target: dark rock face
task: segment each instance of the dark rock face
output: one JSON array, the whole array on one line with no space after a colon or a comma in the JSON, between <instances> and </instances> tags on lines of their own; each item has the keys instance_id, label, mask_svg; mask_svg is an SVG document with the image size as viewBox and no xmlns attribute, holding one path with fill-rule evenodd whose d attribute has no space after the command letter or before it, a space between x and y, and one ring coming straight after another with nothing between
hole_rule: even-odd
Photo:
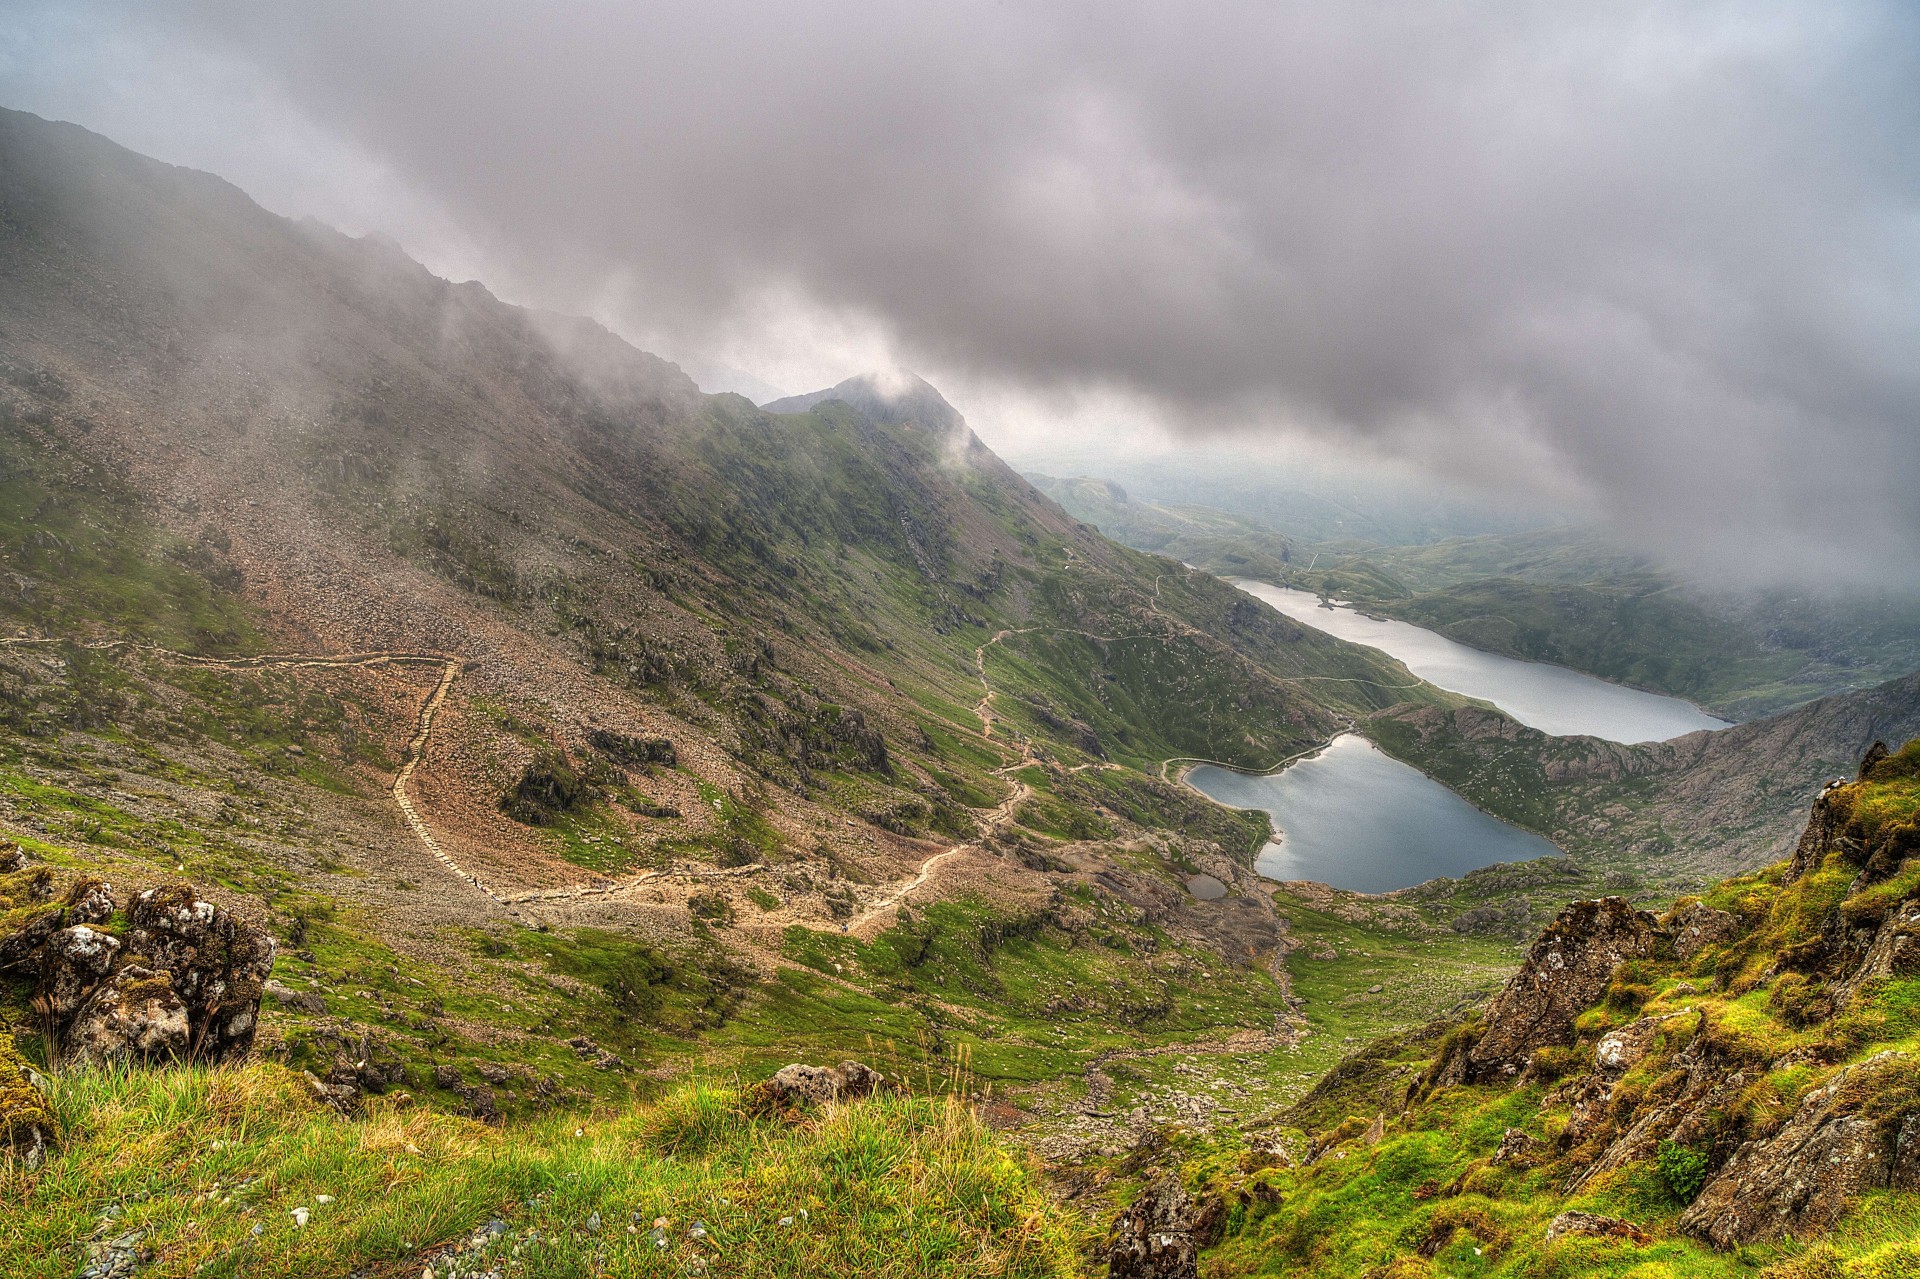
<instances>
[{"instance_id":1,"label":"dark rock face","mask_svg":"<svg viewBox=\"0 0 1920 1279\"><path fill-rule=\"evenodd\" d=\"M1110 1279L1198 1279L1197 1259L1200 1248L1207 1245L1216 1229L1218 1214L1195 1202L1175 1175L1166 1174L1148 1185L1127 1209L1115 1217L1108 1243L1108 1272Z\"/></svg>"},{"instance_id":2,"label":"dark rock face","mask_svg":"<svg viewBox=\"0 0 1920 1279\"><path fill-rule=\"evenodd\" d=\"M886 1086L885 1077L859 1061L848 1061L835 1068L791 1063L750 1090L749 1103L751 1107L766 1111L778 1111L864 1098Z\"/></svg>"},{"instance_id":3,"label":"dark rock face","mask_svg":"<svg viewBox=\"0 0 1920 1279\"><path fill-rule=\"evenodd\" d=\"M1892 1185L1897 1169L1902 1179L1913 1177L1913 1152L1900 1149L1912 1116L1890 1123L1874 1115L1867 1104L1875 1095L1891 1092L1899 1075L1912 1073L1913 1065L1903 1054L1889 1052L1843 1071L1808 1095L1776 1135L1741 1146L1680 1218L1680 1229L1722 1249L1790 1234L1799 1238L1829 1228L1853 1199L1867 1190Z\"/></svg>"},{"instance_id":4,"label":"dark rock face","mask_svg":"<svg viewBox=\"0 0 1920 1279\"><path fill-rule=\"evenodd\" d=\"M1662 936L1653 917L1617 896L1569 904L1533 945L1523 965L1487 1008L1484 1030L1453 1069L1441 1071L1441 1081L1477 1082L1517 1076L1537 1049L1572 1042L1574 1019L1604 994L1617 967L1627 960L1649 956Z\"/></svg>"}]
</instances>

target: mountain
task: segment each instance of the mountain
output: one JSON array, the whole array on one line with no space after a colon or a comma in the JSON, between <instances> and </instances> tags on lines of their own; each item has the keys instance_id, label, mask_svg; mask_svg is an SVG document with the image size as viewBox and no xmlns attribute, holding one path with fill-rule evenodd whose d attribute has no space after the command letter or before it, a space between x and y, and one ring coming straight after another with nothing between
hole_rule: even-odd
<instances>
[{"instance_id":1,"label":"mountain","mask_svg":"<svg viewBox=\"0 0 1920 1279\"><path fill-rule=\"evenodd\" d=\"M901 425L910 423L941 433L965 429L962 418L935 388L914 373L889 374L864 374L849 378L827 389L771 401L761 406L769 413L784 414L801 413L833 401L842 403L879 425ZM969 440L970 446L978 446L977 440Z\"/></svg>"},{"instance_id":2,"label":"mountain","mask_svg":"<svg viewBox=\"0 0 1920 1279\"><path fill-rule=\"evenodd\" d=\"M1817 790L1835 743L1903 720L1905 685L1645 756L1527 739L1378 654L1301 627L1207 573L1106 540L1002 463L927 382L875 374L761 409L739 394L704 395L684 372L587 320L511 307L478 283L441 281L387 242L269 215L224 181L138 156L83 130L5 111L0 126L0 1009L0 1194L0 1256L33 1258L31 1272L310 1273L351 1266L420 1274L550 1247L555 1271L732 1257L768 1273L883 1270L904 1255L959 1273L1071 1274L1102 1249L1106 1220L1195 1139L1240 1166L1242 1135L1289 1113L1349 1044L1481 1001L1511 970L1514 924L1631 861L1642 901L1719 863L1671 834L1689 784L1717 833L1721 788L1770 831ZM1208 803L1169 775L1197 757L1261 769L1357 725L1499 812L1501 769L1531 768L1529 822L1563 814L1575 859L1553 858L1377 899L1261 880L1251 869L1267 823ZM1650 834L1609 861L1577 821L1648 796L1677 853ZM199 1071L139 1070L189 1056Z\"/></svg>"},{"instance_id":3,"label":"mountain","mask_svg":"<svg viewBox=\"0 0 1920 1279\"><path fill-rule=\"evenodd\" d=\"M1211 577L1116 545L1072 520L999 461L925 382L858 379L800 412L767 413L737 395L704 396L680 370L587 321L504 305L479 284L440 281L389 244L271 216L221 180L136 156L82 129L0 114L0 727L0 825L36 864L108 878L119 893L186 880L223 910L283 939L262 1021L259 1052L352 1093L408 1092L467 1113L524 1113L630 1094L637 1075L722 1059L756 1070L807 1052L833 1061L883 1039L916 1071L972 1053L973 1070L1027 1105L1071 1087L1100 1053L1272 1028L1289 1013L1284 925L1248 868L1265 826L1160 779L1172 755L1265 767L1410 694L1399 665L1295 625ZM30 981L1 1000L17 1026L32 1024ZM1186 891L1202 869L1232 889L1212 904Z\"/></svg>"}]
</instances>

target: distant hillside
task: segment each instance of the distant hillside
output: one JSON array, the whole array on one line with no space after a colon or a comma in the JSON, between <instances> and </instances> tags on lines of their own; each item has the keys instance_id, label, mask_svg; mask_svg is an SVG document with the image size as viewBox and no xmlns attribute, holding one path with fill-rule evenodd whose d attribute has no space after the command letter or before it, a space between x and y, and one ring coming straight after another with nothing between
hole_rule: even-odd
<instances>
[{"instance_id":1,"label":"distant hillside","mask_svg":"<svg viewBox=\"0 0 1920 1279\"><path fill-rule=\"evenodd\" d=\"M1167 554L1228 577L1248 577L1306 589L1425 627L1467 645L1516 658L1555 663L1621 683L1687 698L1727 717L1746 720L1920 670L1920 599L1854 595L1829 598L1783 591L1734 593L1682 582L1590 532L1558 527L1396 546L1352 538L1305 542L1253 519L1199 506L1171 506L1142 501L1105 480L1031 478L1070 513L1126 544Z\"/></svg>"},{"instance_id":2,"label":"distant hillside","mask_svg":"<svg viewBox=\"0 0 1920 1279\"><path fill-rule=\"evenodd\" d=\"M1074 517L1096 526L1103 534L1127 545L1195 565L1219 576L1275 580L1288 574L1295 546L1290 538L1249 520L1203 507L1168 506L1139 500L1114 481L1084 478L1060 479L1035 473L1026 477Z\"/></svg>"},{"instance_id":3,"label":"distant hillside","mask_svg":"<svg viewBox=\"0 0 1920 1279\"><path fill-rule=\"evenodd\" d=\"M1800 779L1839 778L1874 741L1920 737L1920 674L1865 690L1837 695L1768 718L1658 743L1623 745L1585 737L1552 738L1484 708L1389 710L1369 720L1366 730L1383 748L1423 769L1487 810L1546 834L1578 858L1626 877L1622 882L1650 895L1694 889L1717 877L1767 864L1790 852L1815 782Z\"/></svg>"}]
</instances>

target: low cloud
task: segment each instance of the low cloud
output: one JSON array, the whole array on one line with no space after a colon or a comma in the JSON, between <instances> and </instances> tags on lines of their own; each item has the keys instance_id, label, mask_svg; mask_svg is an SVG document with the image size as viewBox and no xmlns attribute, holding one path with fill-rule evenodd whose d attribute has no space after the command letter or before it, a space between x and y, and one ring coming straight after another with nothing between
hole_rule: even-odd
<instances>
[{"instance_id":1,"label":"low cloud","mask_svg":"<svg viewBox=\"0 0 1920 1279\"><path fill-rule=\"evenodd\" d=\"M512 297L596 311L642 341L707 352L783 385L804 386L810 341L843 358L888 355L994 403L1117 402L1176 431L1345 436L1487 482L1565 494L1671 560L1749 579L1852 579L1920 587L1920 9L1904 3L1470 4L699 3L208 3L43 8L7 49L1 88L109 131L131 84L154 88L129 144L267 183L275 207L379 225L441 264L475 262ZM301 167L297 151L354 158Z\"/></svg>"}]
</instances>

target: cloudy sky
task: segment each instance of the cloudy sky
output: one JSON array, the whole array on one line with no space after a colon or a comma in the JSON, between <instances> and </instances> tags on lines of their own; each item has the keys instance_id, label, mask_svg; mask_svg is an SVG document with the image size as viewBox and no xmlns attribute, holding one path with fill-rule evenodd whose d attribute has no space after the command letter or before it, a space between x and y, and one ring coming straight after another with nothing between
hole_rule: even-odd
<instances>
[{"instance_id":1,"label":"cloudy sky","mask_svg":"<svg viewBox=\"0 0 1920 1279\"><path fill-rule=\"evenodd\" d=\"M0 102L83 123L143 152L222 173L274 209L390 234L444 275L482 278L511 300L592 313L654 350L726 361L793 392L884 363L917 368L947 390L987 439L1012 451L1065 438L1140 450L1160 438L1303 439L1565 503L1684 565L1750 577L1851 576L1920 588L1920 7L1909 0L1709 3L1124 3L772 0L138 3L10 0L0 31Z\"/></svg>"}]
</instances>

